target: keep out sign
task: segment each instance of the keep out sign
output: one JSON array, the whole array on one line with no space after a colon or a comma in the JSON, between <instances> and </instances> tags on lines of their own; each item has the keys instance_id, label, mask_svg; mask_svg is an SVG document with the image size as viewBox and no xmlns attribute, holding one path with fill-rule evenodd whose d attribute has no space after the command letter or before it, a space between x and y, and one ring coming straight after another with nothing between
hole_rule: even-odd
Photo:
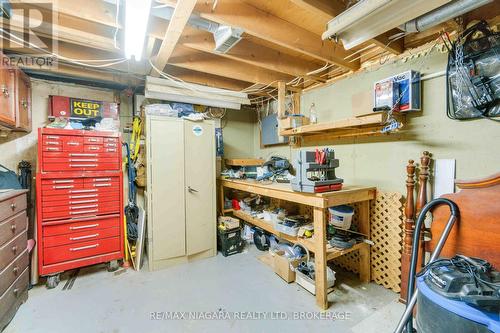
<instances>
[{"instance_id":1,"label":"keep out sign","mask_svg":"<svg viewBox=\"0 0 500 333\"><path fill-rule=\"evenodd\" d=\"M80 118L92 118L96 117L101 116L103 108L103 103L98 101L87 100L77 99L70 99L70 105L71 117Z\"/></svg>"}]
</instances>

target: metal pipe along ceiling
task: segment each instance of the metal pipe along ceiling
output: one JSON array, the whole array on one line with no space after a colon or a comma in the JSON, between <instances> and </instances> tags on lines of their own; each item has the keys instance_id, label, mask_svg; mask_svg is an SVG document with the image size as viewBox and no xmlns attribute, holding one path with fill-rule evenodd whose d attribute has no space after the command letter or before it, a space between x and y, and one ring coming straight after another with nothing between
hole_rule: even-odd
<instances>
[{"instance_id":1,"label":"metal pipe along ceiling","mask_svg":"<svg viewBox=\"0 0 500 333\"><path fill-rule=\"evenodd\" d=\"M470 11L492 2L494 0L458 0L442 6L426 14L407 22L399 27L406 32L420 32L428 29L455 17L462 15Z\"/></svg>"}]
</instances>

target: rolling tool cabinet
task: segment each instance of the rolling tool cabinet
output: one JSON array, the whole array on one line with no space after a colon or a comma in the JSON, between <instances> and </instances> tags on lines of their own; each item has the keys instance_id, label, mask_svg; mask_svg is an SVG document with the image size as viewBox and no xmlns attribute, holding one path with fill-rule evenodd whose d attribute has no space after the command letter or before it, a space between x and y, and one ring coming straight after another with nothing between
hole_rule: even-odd
<instances>
[{"instance_id":1,"label":"rolling tool cabinet","mask_svg":"<svg viewBox=\"0 0 500 333\"><path fill-rule=\"evenodd\" d=\"M37 187L37 205L38 265L39 275L48 276L47 283L48 288L55 287L59 280L59 273L67 270L89 265L108 262L110 269L117 268L117 260L122 259L124 254L123 229L123 182L121 168L121 148L120 135L116 133L93 131L39 128Z\"/></svg>"}]
</instances>

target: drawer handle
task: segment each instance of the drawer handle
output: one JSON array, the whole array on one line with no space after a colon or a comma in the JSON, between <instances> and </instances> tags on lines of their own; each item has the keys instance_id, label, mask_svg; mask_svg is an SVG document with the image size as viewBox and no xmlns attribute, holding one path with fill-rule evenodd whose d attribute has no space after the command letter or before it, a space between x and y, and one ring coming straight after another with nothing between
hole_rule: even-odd
<instances>
[{"instance_id":1,"label":"drawer handle","mask_svg":"<svg viewBox=\"0 0 500 333\"><path fill-rule=\"evenodd\" d=\"M61 137L57 136L47 136L48 139L58 139Z\"/></svg>"},{"instance_id":2,"label":"drawer handle","mask_svg":"<svg viewBox=\"0 0 500 333\"><path fill-rule=\"evenodd\" d=\"M13 268L13 274L16 275L17 275L19 270L17 266Z\"/></svg>"},{"instance_id":3,"label":"drawer handle","mask_svg":"<svg viewBox=\"0 0 500 333\"><path fill-rule=\"evenodd\" d=\"M94 184L94 187L107 187L111 186L111 183L103 183L99 184Z\"/></svg>"},{"instance_id":4,"label":"drawer handle","mask_svg":"<svg viewBox=\"0 0 500 333\"><path fill-rule=\"evenodd\" d=\"M25 111L26 109L27 111L28 105L28 103L26 99L24 97L21 101L21 105Z\"/></svg>"},{"instance_id":5,"label":"drawer handle","mask_svg":"<svg viewBox=\"0 0 500 333\"><path fill-rule=\"evenodd\" d=\"M76 207L70 206L69 209L72 210L76 210L80 209L93 208L98 207L98 204L93 204L95 205L90 205L78 206L74 206Z\"/></svg>"},{"instance_id":6,"label":"drawer handle","mask_svg":"<svg viewBox=\"0 0 500 333\"><path fill-rule=\"evenodd\" d=\"M70 153L69 156L72 157L97 157L98 155L99 154L85 153Z\"/></svg>"},{"instance_id":7,"label":"drawer handle","mask_svg":"<svg viewBox=\"0 0 500 333\"><path fill-rule=\"evenodd\" d=\"M1 88L3 94L5 98L8 98L10 94L9 93L8 89L6 85L2 85Z\"/></svg>"},{"instance_id":8,"label":"drawer handle","mask_svg":"<svg viewBox=\"0 0 500 333\"><path fill-rule=\"evenodd\" d=\"M46 144L49 145L58 145L61 143L54 141L47 141Z\"/></svg>"},{"instance_id":9,"label":"drawer handle","mask_svg":"<svg viewBox=\"0 0 500 333\"><path fill-rule=\"evenodd\" d=\"M95 224L88 225L73 227L69 227L70 230L77 230L91 228L97 227L100 225L97 223Z\"/></svg>"},{"instance_id":10,"label":"drawer handle","mask_svg":"<svg viewBox=\"0 0 500 333\"><path fill-rule=\"evenodd\" d=\"M87 148L90 150L99 150L99 147L91 147Z\"/></svg>"},{"instance_id":11,"label":"drawer handle","mask_svg":"<svg viewBox=\"0 0 500 333\"><path fill-rule=\"evenodd\" d=\"M98 140L94 138L89 138L88 141L91 142L98 142Z\"/></svg>"},{"instance_id":12,"label":"drawer handle","mask_svg":"<svg viewBox=\"0 0 500 333\"><path fill-rule=\"evenodd\" d=\"M11 231L14 232L16 231L17 226L14 224L12 224L11 227Z\"/></svg>"},{"instance_id":13,"label":"drawer handle","mask_svg":"<svg viewBox=\"0 0 500 333\"><path fill-rule=\"evenodd\" d=\"M87 190L71 190L68 192L73 193L82 193L95 192L98 190L96 189L91 189Z\"/></svg>"},{"instance_id":14,"label":"drawer handle","mask_svg":"<svg viewBox=\"0 0 500 333\"><path fill-rule=\"evenodd\" d=\"M17 245L16 245L12 247L12 251L15 255L16 254L18 249Z\"/></svg>"},{"instance_id":15,"label":"drawer handle","mask_svg":"<svg viewBox=\"0 0 500 333\"><path fill-rule=\"evenodd\" d=\"M109 148L108 147L107 152L116 152L116 149L113 149Z\"/></svg>"},{"instance_id":16,"label":"drawer handle","mask_svg":"<svg viewBox=\"0 0 500 333\"><path fill-rule=\"evenodd\" d=\"M74 212L69 212L70 215L83 214L96 212L99 210L97 209L92 209L94 210L89 210Z\"/></svg>"},{"instance_id":17,"label":"drawer handle","mask_svg":"<svg viewBox=\"0 0 500 333\"><path fill-rule=\"evenodd\" d=\"M84 239L93 238L98 237L100 235L97 233L95 234L90 235L75 237L70 237L71 242L72 241Z\"/></svg>"},{"instance_id":18,"label":"drawer handle","mask_svg":"<svg viewBox=\"0 0 500 333\"><path fill-rule=\"evenodd\" d=\"M59 151L59 148L53 147L48 147L47 150L54 151Z\"/></svg>"},{"instance_id":19,"label":"drawer handle","mask_svg":"<svg viewBox=\"0 0 500 333\"><path fill-rule=\"evenodd\" d=\"M71 201L70 204L80 204L89 203L96 202L99 200L97 199L93 199L89 200L83 200L75 201Z\"/></svg>"},{"instance_id":20,"label":"drawer handle","mask_svg":"<svg viewBox=\"0 0 500 333\"><path fill-rule=\"evenodd\" d=\"M74 180L55 180L52 182L56 184L61 183L74 183Z\"/></svg>"},{"instance_id":21,"label":"drawer handle","mask_svg":"<svg viewBox=\"0 0 500 333\"><path fill-rule=\"evenodd\" d=\"M68 166L73 167L96 167L99 165L95 164L71 164Z\"/></svg>"},{"instance_id":22,"label":"drawer handle","mask_svg":"<svg viewBox=\"0 0 500 333\"><path fill-rule=\"evenodd\" d=\"M72 185L65 185L63 186L53 186L53 189L67 189L74 188L74 186Z\"/></svg>"},{"instance_id":23,"label":"drawer handle","mask_svg":"<svg viewBox=\"0 0 500 333\"><path fill-rule=\"evenodd\" d=\"M73 162L96 162L99 160L95 159L71 159L68 161Z\"/></svg>"},{"instance_id":24,"label":"drawer handle","mask_svg":"<svg viewBox=\"0 0 500 333\"><path fill-rule=\"evenodd\" d=\"M76 248L71 248L68 250L73 251L77 251L93 248L95 248L99 246L98 242L97 244L96 244L85 246L80 247Z\"/></svg>"},{"instance_id":25,"label":"drawer handle","mask_svg":"<svg viewBox=\"0 0 500 333\"><path fill-rule=\"evenodd\" d=\"M11 210L15 210L17 206L15 205L17 204L13 203L10 205Z\"/></svg>"},{"instance_id":26,"label":"drawer handle","mask_svg":"<svg viewBox=\"0 0 500 333\"><path fill-rule=\"evenodd\" d=\"M76 146L81 145L77 142L68 142L68 145L72 146Z\"/></svg>"},{"instance_id":27,"label":"drawer handle","mask_svg":"<svg viewBox=\"0 0 500 333\"><path fill-rule=\"evenodd\" d=\"M112 143L108 143L104 146L109 147L116 147L116 144Z\"/></svg>"},{"instance_id":28,"label":"drawer handle","mask_svg":"<svg viewBox=\"0 0 500 333\"><path fill-rule=\"evenodd\" d=\"M94 178L93 181L95 182L110 181L111 181L111 178Z\"/></svg>"},{"instance_id":29,"label":"drawer handle","mask_svg":"<svg viewBox=\"0 0 500 333\"><path fill-rule=\"evenodd\" d=\"M98 197L98 194L91 194L89 195L81 195L73 196L69 196L70 199L74 199L87 198Z\"/></svg>"}]
</instances>

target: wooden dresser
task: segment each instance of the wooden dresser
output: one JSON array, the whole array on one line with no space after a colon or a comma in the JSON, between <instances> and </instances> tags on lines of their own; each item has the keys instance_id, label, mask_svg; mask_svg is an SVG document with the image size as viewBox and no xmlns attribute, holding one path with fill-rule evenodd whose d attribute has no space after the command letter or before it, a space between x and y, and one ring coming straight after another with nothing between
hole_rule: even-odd
<instances>
[{"instance_id":1,"label":"wooden dresser","mask_svg":"<svg viewBox=\"0 0 500 333\"><path fill-rule=\"evenodd\" d=\"M26 194L27 190L11 190L6 192L0 192L0 332L8 324L15 314L20 305L27 300L28 295L29 275L28 263L29 264L27 245L27 198Z\"/></svg>"}]
</instances>

